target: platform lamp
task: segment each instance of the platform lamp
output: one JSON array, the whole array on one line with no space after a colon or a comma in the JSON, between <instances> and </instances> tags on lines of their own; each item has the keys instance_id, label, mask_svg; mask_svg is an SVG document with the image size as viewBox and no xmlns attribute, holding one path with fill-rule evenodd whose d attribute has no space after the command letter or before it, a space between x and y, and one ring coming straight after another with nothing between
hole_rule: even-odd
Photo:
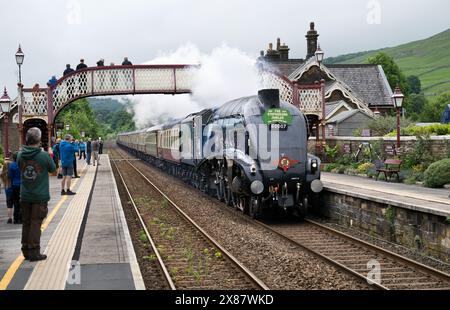
<instances>
[{"instance_id":1,"label":"platform lamp","mask_svg":"<svg viewBox=\"0 0 450 310\"><path fill-rule=\"evenodd\" d=\"M397 149L401 148L400 147L400 110L401 110L404 98L404 96L399 86L398 85L395 89L394 93L392 96L393 103L395 107L397 110Z\"/></svg>"},{"instance_id":2,"label":"platform lamp","mask_svg":"<svg viewBox=\"0 0 450 310\"><path fill-rule=\"evenodd\" d=\"M21 67L24 61L25 56L22 50L21 51L21 46L20 43L17 51L15 55L16 62L19 68L19 76L18 89L19 99L18 104L19 122L18 126L19 130L19 140L20 144L23 144L23 134L22 113L23 91L22 79L21 74Z\"/></svg>"},{"instance_id":3,"label":"platform lamp","mask_svg":"<svg viewBox=\"0 0 450 310\"><path fill-rule=\"evenodd\" d=\"M319 66L319 77L318 82L320 82L320 87L322 95L321 97L322 101L322 116L320 124L322 133L322 147L325 148L326 140L325 117L326 119L325 106L325 93L324 95L325 87L325 80L321 79L320 72L321 68L321 64L323 61L324 57L324 53L321 48L319 43L316 51L315 54L316 61L318 62ZM319 132L316 134L319 135Z\"/></svg>"},{"instance_id":4,"label":"platform lamp","mask_svg":"<svg viewBox=\"0 0 450 310\"><path fill-rule=\"evenodd\" d=\"M19 81L20 85L22 83L21 76L21 67L24 61L25 56L21 49L21 48L20 44L19 47L15 55L17 66L18 64L19 70Z\"/></svg>"},{"instance_id":5,"label":"platform lamp","mask_svg":"<svg viewBox=\"0 0 450 310\"><path fill-rule=\"evenodd\" d=\"M319 44L317 49L315 53L315 57L317 62L318 62L319 66L320 69L320 66L323 61L324 57L324 53L321 49Z\"/></svg>"},{"instance_id":6,"label":"platform lamp","mask_svg":"<svg viewBox=\"0 0 450 310\"><path fill-rule=\"evenodd\" d=\"M9 114L11 106L11 100L7 93L7 90L5 86L3 95L0 99L0 102L1 110L4 114L4 123L3 121L4 128L3 133L4 131L4 139L3 143L5 159L10 157L9 156Z\"/></svg>"}]
</instances>

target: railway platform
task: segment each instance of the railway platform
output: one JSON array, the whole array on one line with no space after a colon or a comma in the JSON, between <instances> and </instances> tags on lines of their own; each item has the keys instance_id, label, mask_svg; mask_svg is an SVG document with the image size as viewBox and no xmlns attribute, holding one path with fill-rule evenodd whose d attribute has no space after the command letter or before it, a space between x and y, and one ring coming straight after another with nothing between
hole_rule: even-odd
<instances>
[{"instance_id":1,"label":"railway platform","mask_svg":"<svg viewBox=\"0 0 450 310\"><path fill-rule=\"evenodd\" d=\"M450 192L448 189L435 189L427 188L415 185L408 185L399 183L379 181L361 177L321 172L321 178L324 184L324 188L329 191L352 196L391 205L398 206L402 208L434 215L446 217L450 216L450 200L449 196Z\"/></svg>"},{"instance_id":2,"label":"railway platform","mask_svg":"<svg viewBox=\"0 0 450 310\"><path fill-rule=\"evenodd\" d=\"M73 196L60 196L60 180L53 176L50 177L50 190L49 213L42 226L41 250L48 256L47 260L33 263L24 260L20 250L21 225L7 224L6 208L0 208L0 290L39 290L43 289L64 290L82 290L87 289L106 290L117 289L126 290L145 289L122 208L120 198L107 154L102 154L100 166L86 165L84 161L77 162L81 178L72 180L72 188L77 194ZM3 192L0 197L0 205L5 207L5 196Z\"/></svg>"}]
</instances>

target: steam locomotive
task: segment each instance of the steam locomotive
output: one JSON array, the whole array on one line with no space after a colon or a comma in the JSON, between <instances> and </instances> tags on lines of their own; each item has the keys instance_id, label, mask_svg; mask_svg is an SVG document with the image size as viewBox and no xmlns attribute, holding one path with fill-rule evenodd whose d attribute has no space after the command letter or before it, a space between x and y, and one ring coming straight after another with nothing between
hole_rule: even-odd
<instances>
[{"instance_id":1,"label":"steam locomotive","mask_svg":"<svg viewBox=\"0 0 450 310\"><path fill-rule=\"evenodd\" d=\"M320 178L320 158L307 153L308 126L307 119L298 108L286 102L280 101L278 89L264 89L259 91L257 96L244 97L228 102L217 108L204 110L191 114L184 118L142 130L118 134L117 144L136 156L164 170L206 193L224 202L241 210L255 219L267 212L277 210L303 218L323 187Z\"/></svg>"}]
</instances>

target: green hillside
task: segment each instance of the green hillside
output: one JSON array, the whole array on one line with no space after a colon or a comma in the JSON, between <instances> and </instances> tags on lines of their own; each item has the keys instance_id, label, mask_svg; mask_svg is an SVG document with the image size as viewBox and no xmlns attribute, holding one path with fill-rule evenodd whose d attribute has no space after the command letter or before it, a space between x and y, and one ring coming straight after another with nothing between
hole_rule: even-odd
<instances>
[{"instance_id":1,"label":"green hillside","mask_svg":"<svg viewBox=\"0 0 450 310\"><path fill-rule=\"evenodd\" d=\"M450 28L448 30L426 39L409 43L395 47L350 54L334 57L327 58L324 62L328 64L343 63L351 64L354 63L367 63L367 59L371 56L379 52L383 52L393 57L402 70L405 76L415 75L420 78L422 85L422 89L427 96L431 97L446 91L450 90Z\"/></svg>"}]
</instances>

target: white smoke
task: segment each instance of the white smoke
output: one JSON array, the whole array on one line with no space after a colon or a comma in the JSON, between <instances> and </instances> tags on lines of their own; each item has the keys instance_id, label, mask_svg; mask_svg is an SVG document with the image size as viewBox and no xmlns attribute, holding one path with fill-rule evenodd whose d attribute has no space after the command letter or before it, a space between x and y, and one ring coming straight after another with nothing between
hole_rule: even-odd
<instances>
[{"instance_id":1,"label":"white smoke","mask_svg":"<svg viewBox=\"0 0 450 310\"><path fill-rule=\"evenodd\" d=\"M174 119L183 117L189 114L206 108L217 107L230 100L237 98L256 94L258 87L258 74L255 66L256 58L248 55L238 49L223 45L214 49L208 54L204 54L194 45L189 43L168 54L160 53L157 57L145 64L200 64L200 68L194 77L192 95L151 95L127 97L131 101L135 114L136 126L140 128L153 124L157 124L168 119Z\"/></svg>"}]
</instances>

